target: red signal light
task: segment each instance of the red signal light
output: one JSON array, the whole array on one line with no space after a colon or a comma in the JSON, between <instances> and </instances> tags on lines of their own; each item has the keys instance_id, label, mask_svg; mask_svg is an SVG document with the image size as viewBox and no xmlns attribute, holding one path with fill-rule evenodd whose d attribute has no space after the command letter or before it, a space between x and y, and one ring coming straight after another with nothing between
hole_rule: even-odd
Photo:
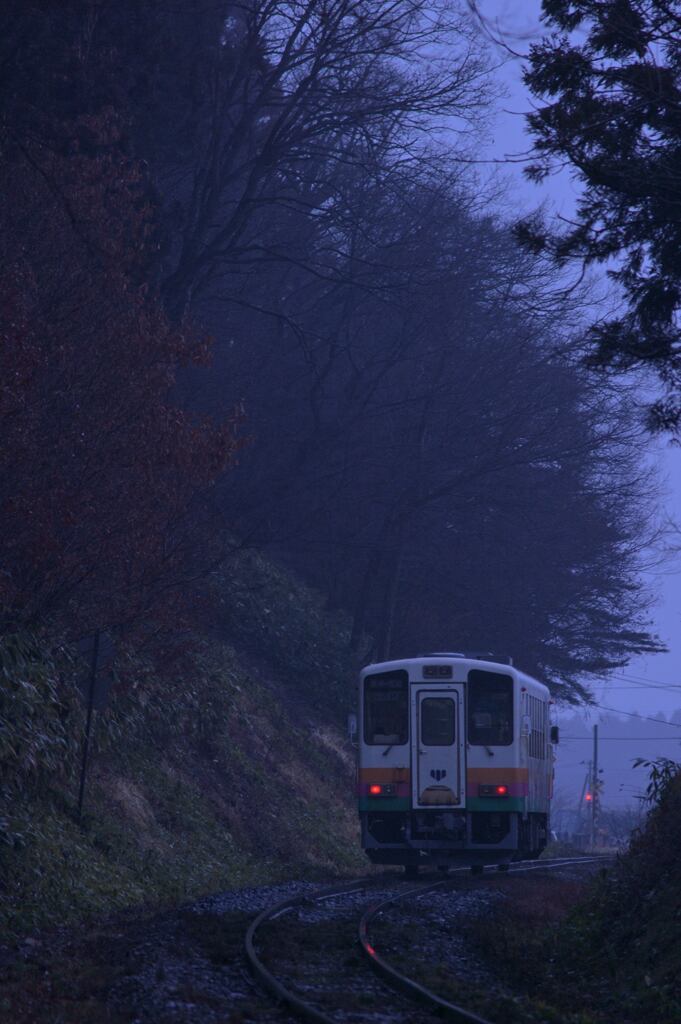
<instances>
[{"instance_id":1,"label":"red signal light","mask_svg":"<svg viewBox=\"0 0 681 1024\"><path fill-rule=\"evenodd\" d=\"M500 796L504 796L508 795L508 786L504 785L497 785L495 788L496 795Z\"/></svg>"},{"instance_id":2,"label":"red signal light","mask_svg":"<svg viewBox=\"0 0 681 1024\"><path fill-rule=\"evenodd\" d=\"M382 786L377 784L373 784L369 786L369 794L375 796L380 795L382 790Z\"/></svg>"},{"instance_id":3,"label":"red signal light","mask_svg":"<svg viewBox=\"0 0 681 1024\"><path fill-rule=\"evenodd\" d=\"M585 799L587 802L591 802L592 800L592 794L590 793L586 793L585 798Z\"/></svg>"}]
</instances>

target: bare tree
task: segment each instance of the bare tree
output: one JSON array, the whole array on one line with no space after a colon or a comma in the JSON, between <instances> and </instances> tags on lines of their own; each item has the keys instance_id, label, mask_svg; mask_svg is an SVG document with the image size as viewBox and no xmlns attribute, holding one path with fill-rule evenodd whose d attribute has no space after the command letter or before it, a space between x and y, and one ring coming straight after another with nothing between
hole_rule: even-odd
<instances>
[{"instance_id":1,"label":"bare tree","mask_svg":"<svg viewBox=\"0 0 681 1024\"><path fill-rule=\"evenodd\" d=\"M187 60L202 56L205 65L183 120L191 127L193 146L189 161L170 141L159 152L159 183L167 206L172 206L177 227L169 247L163 290L168 307L180 314L233 268L282 260L313 262L317 274L334 277L338 272L336 253L329 237L314 254L297 252L294 238L278 246L267 233L268 224L276 215L293 213L322 222L335 202L334 180L340 170L381 150L384 168L424 154L436 119L453 131L476 126L490 93L485 57L463 5L454 0L299 0L247 0L222 5L220 37L207 41L186 15L180 19L188 34L180 41Z\"/></svg>"}]
</instances>

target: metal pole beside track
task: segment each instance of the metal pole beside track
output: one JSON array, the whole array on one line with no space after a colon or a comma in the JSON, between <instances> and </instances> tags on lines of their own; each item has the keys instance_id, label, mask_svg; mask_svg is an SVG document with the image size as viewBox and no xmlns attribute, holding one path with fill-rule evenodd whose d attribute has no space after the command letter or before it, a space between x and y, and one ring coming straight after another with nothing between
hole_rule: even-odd
<instances>
[{"instance_id":1,"label":"metal pole beside track","mask_svg":"<svg viewBox=\"0 0 681 1024\"><path fill-rule=\"evenodd\" d=\"M100 635L98 630L94 635L88 695L86 725L84 739L78 801L78 820L81 824L85 784L87 768L89 743L94 703L94 698L98 664Z\"/></svg>"}]
</instances>

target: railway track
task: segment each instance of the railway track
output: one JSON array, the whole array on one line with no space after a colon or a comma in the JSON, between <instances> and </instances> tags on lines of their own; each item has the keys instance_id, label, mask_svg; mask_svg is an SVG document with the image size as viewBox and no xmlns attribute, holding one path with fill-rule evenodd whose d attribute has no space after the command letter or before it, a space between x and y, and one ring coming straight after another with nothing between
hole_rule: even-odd
<instances>
[{"instance_id":1,"label":"railway track","mask_svg":"<svg viewBox=\"0 0 681 1024\"><path fill-rule=\"evenodd\" d=\"M448 877L434 882L426 881L419 885L397 882L376 898L376 880L362 880L279 902L263 910L249 927L245 941L246 955L253 974L278 1002L285 1005L299 1018L319 1024L338 1024L339 1019L355 1021L377 1016L368 1010L366 1016L354 1009L341 1008L336 1014L333 1006L320 1005L319 985L308 978L295 981L279 977L277 971L267 966L261 949L266 936L266 925L295 912L302 917L315 915L324 904L334 907L348 902L365 904L368 898L370 906L361 908L359 920L355 917L354 938L366 961L379 979L380 991L373 996L384 997L384 1016L407 1022L446 1018L465 1024L496 1024L465 1007L447 1000L391 964L372 939L372 927L384 912L405 900L452 887L456 879ZM603 857L579 857L517 863L510 867L510 874L523 874L535 871L548 871L609 860ZM480 884L499 874L490 872L477 877L476 882ZM467 873L467 867L451 871L452 876ZM323 993L320 1001L332 999L331 993ZM329 976L337 984L333 967ZM338 939L330 939L331 947ZM353 944L348 933L348 945Z\"/></svg>"}]
</instances>

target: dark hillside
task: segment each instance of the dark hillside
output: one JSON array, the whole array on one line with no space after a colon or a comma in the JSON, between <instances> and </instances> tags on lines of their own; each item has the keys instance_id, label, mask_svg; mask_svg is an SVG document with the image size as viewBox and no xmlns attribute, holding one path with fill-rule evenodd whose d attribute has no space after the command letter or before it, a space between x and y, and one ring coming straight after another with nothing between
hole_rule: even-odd
<instances>
[{"instance_id":1,"label":"dark hillside","mask_svg":"<svg viewBox=\"0 0 681 1024\"><path fill-rule=\"evenodd\" d=\"M35 641L9 638L2 646L3 693L0 708L0 769L3 784L0 811L0 920L19 931L133 904L173 902L198 893L302 873L311 876L358 869L363 862L357 847L354 802L354 757L340 726L353 699L353 671L346 655L347 635L339 618L326 615L320 599L289 576L251 554L234 566L228 587L221 585L219 640L194 637L191 657L162 672L130 650L123 654L111 706L99 716L82 828L75 818L83 711L72 680L75 668L63 650L48 658Z\"/></svg>"},{"instance_id":2,"label":"dark hillside","mask_svg":"<svg viewBox=\"0 0 681 1024\"><path fill-rule=\"evenodd\" d=\"M628 1019L668 1024L681 1018L681 859L679 855L679 838L681 834L681 774L671 761L659 761L652 765L651 795L658 797L644 828L635 835L629 851L619 859L615 868L601 883L591 901L584 905L567 930L566 941L583 963L586 975L607 977L611 991Z\"/></svg>"}]
</instances>

